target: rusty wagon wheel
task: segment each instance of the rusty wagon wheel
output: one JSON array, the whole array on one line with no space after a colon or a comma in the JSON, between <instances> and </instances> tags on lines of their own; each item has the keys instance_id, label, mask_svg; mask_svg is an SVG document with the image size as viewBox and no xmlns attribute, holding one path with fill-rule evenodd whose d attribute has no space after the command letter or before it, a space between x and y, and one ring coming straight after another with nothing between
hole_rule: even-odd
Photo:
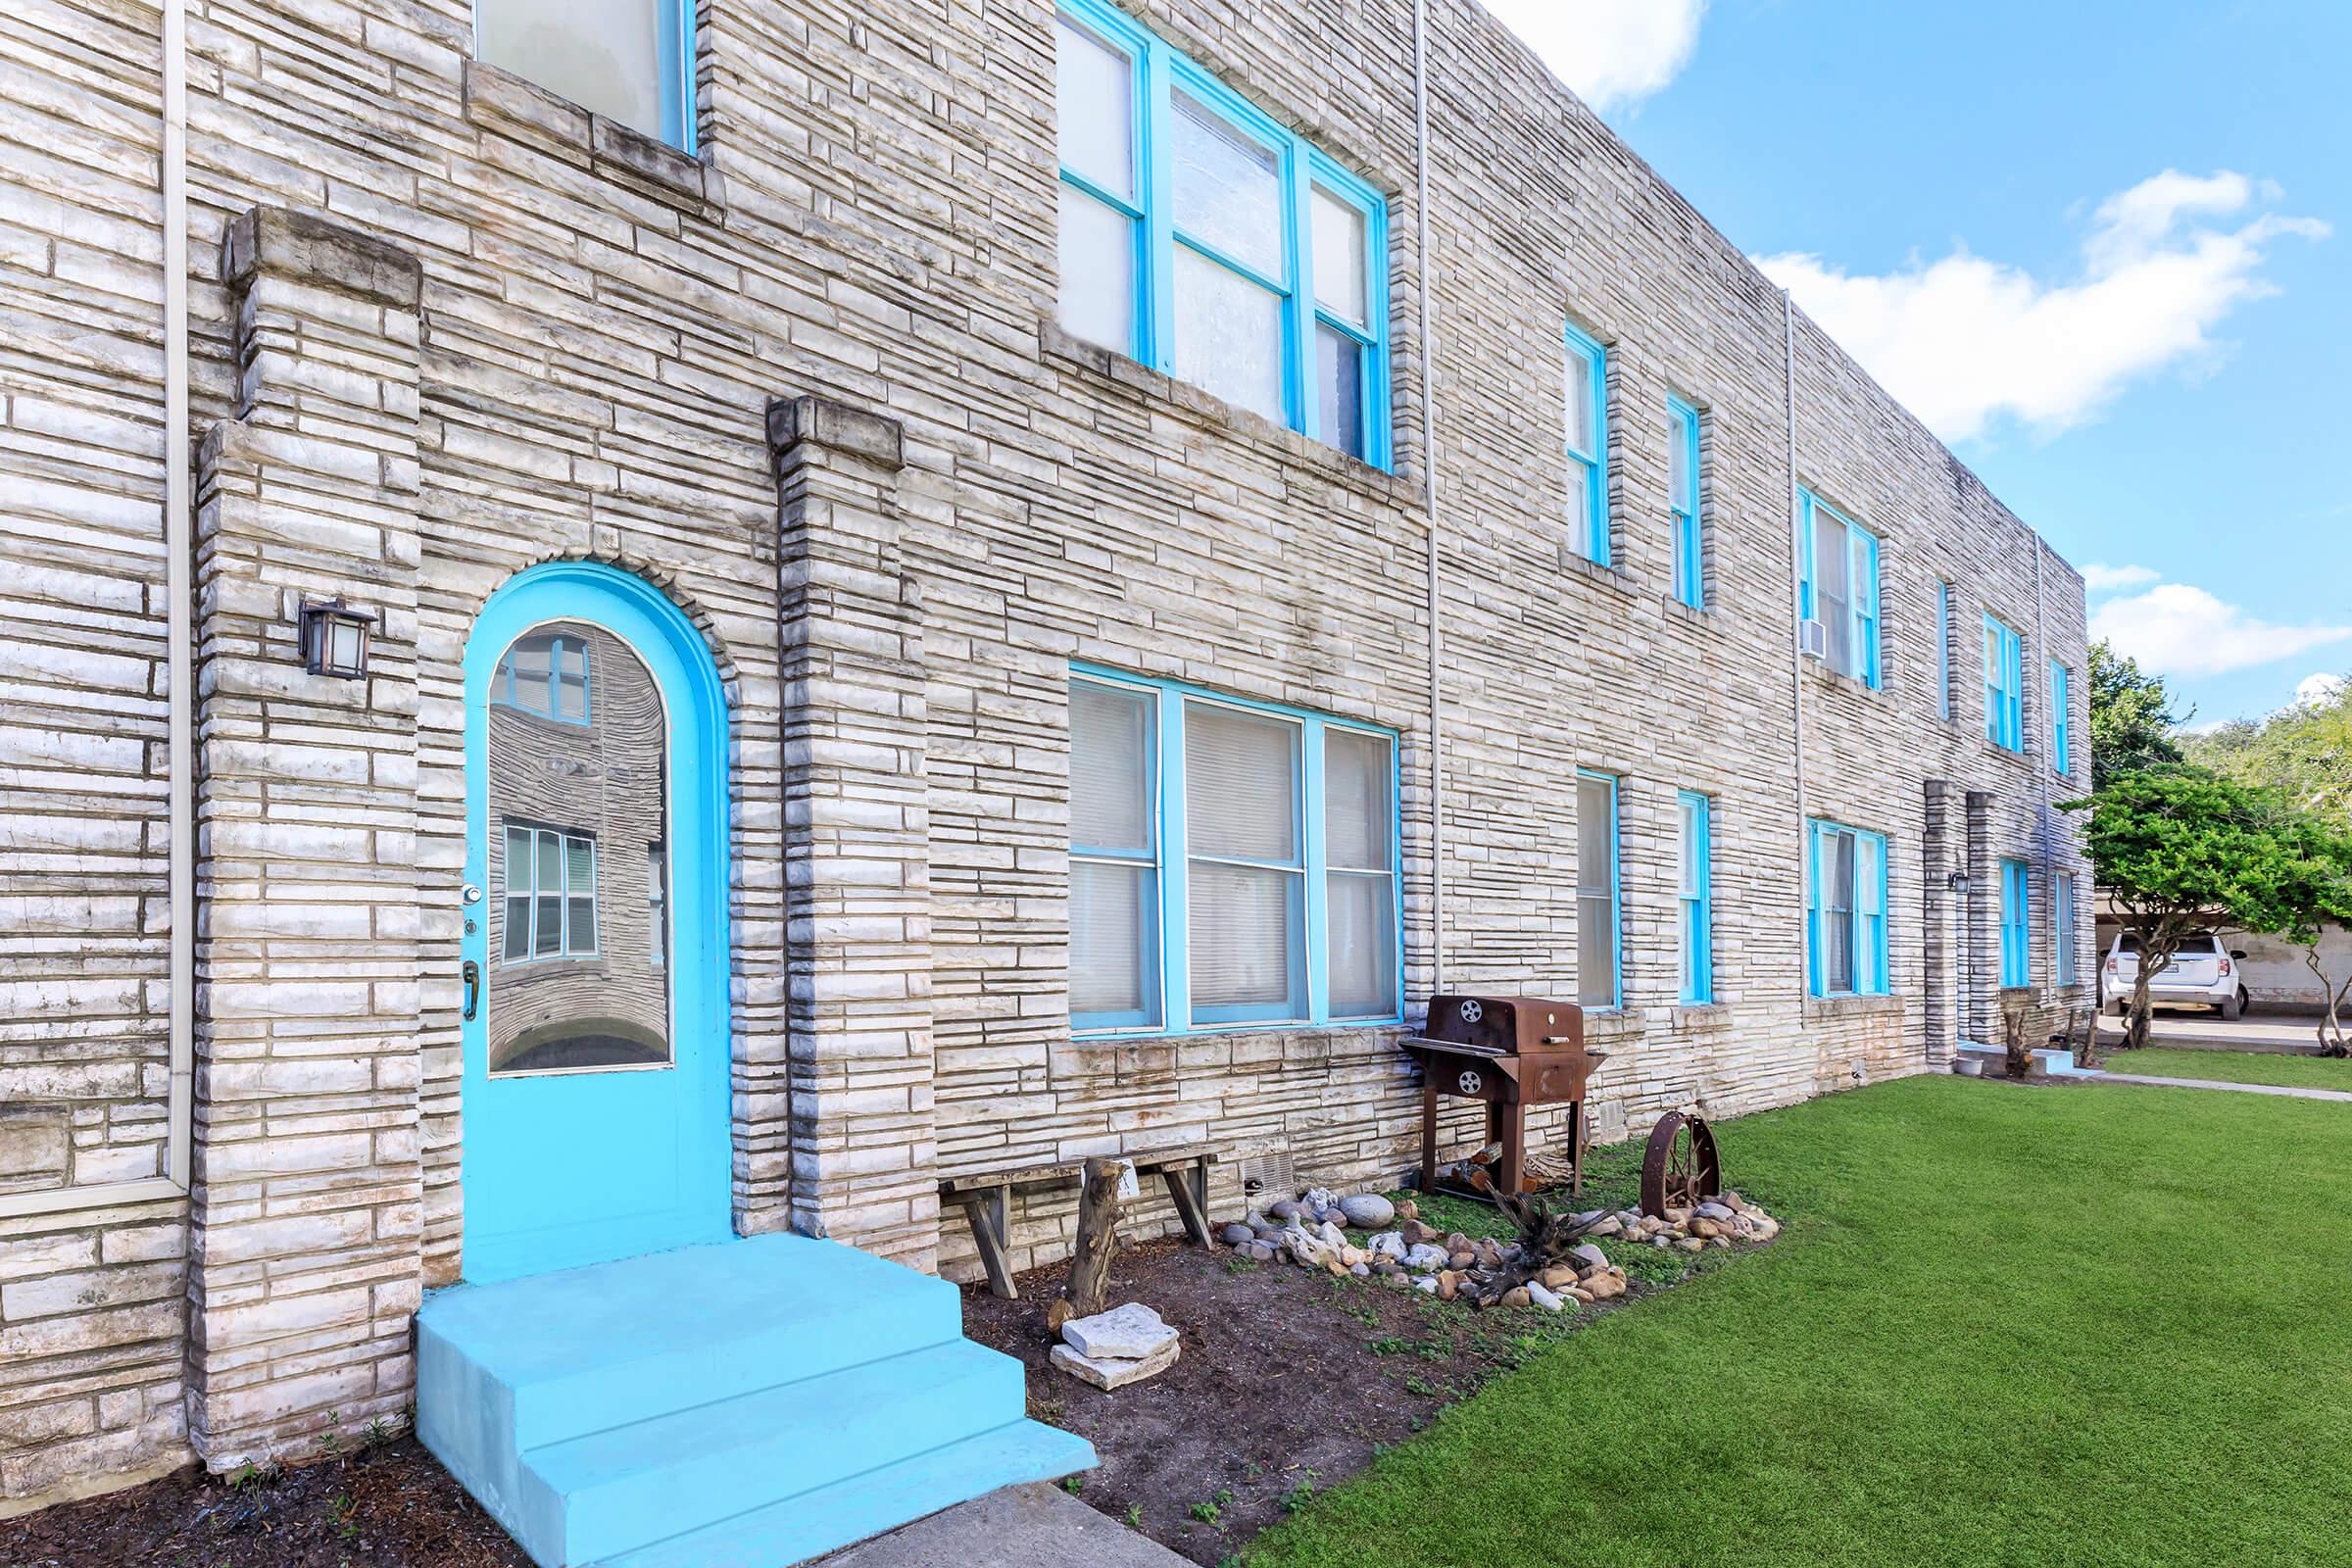
<instances>
[{"instance_id":1,"label":"rusty wagon wheel","mask_svg":"<svg viewBox=\"0 0 2352 1568\"><path fill-rule=\"evenodd\" d=\"M1715 1142L1703 1116L1674 1111L1659 1118L1648 1139L1642 1168L1640 1204L1643 1213L1661 1219L1669 1208L1688 1209L1721 1193L1721 1170Z\"/></svg>"}]
</instances>

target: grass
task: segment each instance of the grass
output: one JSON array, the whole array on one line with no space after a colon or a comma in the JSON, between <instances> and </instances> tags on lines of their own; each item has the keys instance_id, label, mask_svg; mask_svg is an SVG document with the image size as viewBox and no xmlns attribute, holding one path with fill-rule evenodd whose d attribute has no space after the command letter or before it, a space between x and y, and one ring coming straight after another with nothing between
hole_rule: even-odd
<instances>
[{"instance_id":1,"label":"grass","mask_svg":"<svg viewBox=\"0 0 2352 1568\"><path fill-rule=\"evenodd\" d=\"M1251 1568L1547 1563L1671 1568L1687 1565L2256 1565L2343 1561L2352 1536L2352 1491L2342 1484L2352 1431L2352 1347L2343 1293L2352 1271L2352 1116L2336 1104L2128 1087L2034 1089L1927 1076L1719 1126L1731 1181L1788 1222L1780 1242L1548 1347L1340 1489L1306 1498L1246 1554Z\"/></svg>"},{"instance_id":2,"label":"grass","mask_svg":"<svg viewBox=\"0 0 2352 1568\"><path fill-rule=\"evenodd\" d=\"M2198 1078L2228 1082L2330 1089L2352 1093L2352 1060L2299 1054L2149 1047L2133 1051L2110 1051L2100 1064L2111 1071L2174 1078Z\"/></svg>"}]
</instances>

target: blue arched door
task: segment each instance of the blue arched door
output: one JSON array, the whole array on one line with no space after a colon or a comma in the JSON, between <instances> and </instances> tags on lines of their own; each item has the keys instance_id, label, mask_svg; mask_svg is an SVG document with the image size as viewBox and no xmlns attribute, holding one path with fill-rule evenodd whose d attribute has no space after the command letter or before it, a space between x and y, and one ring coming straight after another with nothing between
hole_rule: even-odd
<instances>
[{"instance_id":1,"label":"blue arched door","mask_svg":"<svg viewBox=\"0 0 2352 1568\"><path fill-rule=\"evenodd\" d=\"M592 563L555 563L520 573L493 596L476 621L466 654L467 849L464 937L464 1276L478 1283L725 1238L730 1232L726 715L716 669L701 635L669 600L638 577Z\"/></svg>"}]
</instances>

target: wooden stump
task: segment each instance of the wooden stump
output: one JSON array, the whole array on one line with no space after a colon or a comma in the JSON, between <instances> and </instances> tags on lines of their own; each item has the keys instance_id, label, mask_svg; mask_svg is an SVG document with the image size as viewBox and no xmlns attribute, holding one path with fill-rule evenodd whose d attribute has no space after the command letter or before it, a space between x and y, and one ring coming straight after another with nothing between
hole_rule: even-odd
<instances>
[{"instance_id":1,"label":"wooden stump","mask_svg":"<svg viewBox=\"0 0 2352 1568\"><path fill-rule=\"evenodd\" d=\"M1092 1316L1108 1308L1108 1273L1116 1252L1116 1232L1123 1205L1119 1190L1126 1167L1123 1161L1098 1156L1086 1160L1079 1210L1076 1242L1065 1295L1076 1317Z\"/></svg>"}]
</instances>

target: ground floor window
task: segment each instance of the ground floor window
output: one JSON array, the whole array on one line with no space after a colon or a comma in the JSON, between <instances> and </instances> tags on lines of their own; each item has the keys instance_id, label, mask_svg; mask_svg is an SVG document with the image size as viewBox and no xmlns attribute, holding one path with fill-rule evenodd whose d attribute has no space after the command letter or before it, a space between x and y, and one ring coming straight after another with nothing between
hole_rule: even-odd
<instances>
[{"instance_id":1,"label":"ground floor window","mask_svg":"<svg viewBox=\"0 0 2352 1568\"><path fill-rule=\"evenodd\" d=\"M1681 971L1681 999L1687 1004L1704 1004L1713 1001L1712 978L1711 802L1706 795L1685 791L1678 796Z\"/></svg>"},{"instance_id":2,"label":"ground floor window","mask_svg":"<svg viewBox=\"0 0 2352 1568\"><path fill-rule=\"evenodd\" d=\"M1189 1030L1253 1024L1381 1021L1399 1017L1399 877L1396 738L1392 732L1288 707L1248 702L1182 684L1089 669L1074 672L1071 685L1071 902L1070 1010L1076 1031Z\"/></svg>"},{"instance_id":3,"label":"ground floor window","mask_svg":"<svg viewBox=\"0 0 2352 1568\"><path fill-rule=\"evenodd\" d=\"M1618 780L1610 774L1580 770L1577 787L1579 1002L1586 1006L1613 1007L1619 1004L1621 996L1618 803Z\"/></svg>"},{"instance_id":4,"label":"ground floor window","mask_svg":"<svg viewBox=\"0 0 2352 1568\"><path fill-rule=\"evenodd\" d=\"M1810 824L1808 914L1808 981L1814 997L1888 994L1886 839L1881 834L1818 818Z\"/></svg>"},{"instance_id":5,"label":"ground floor window","mask_svg":"<svg viewBox=\"0 0 2352 1568\"><path fill-rule=\"evenodd\" d=\"M2053 901L2053 919L2056 983L2063 988L2078 984L2077 928L2077 880L2074 872L2062 871L2056 874Z\"/></svg>"},{"instance_id":6,"label":"ground floor window","mask_svg":"<svg viewBox=\"0 0 2352 1568\"><path fill-rule=\"evenodd\" d=\"M2000 983L2003 988L2024 987L2030 983L2030 867L2023 859L2003 859L2000 863L2001 880L2000 928Z\"/></svg>"}]
</instances>

